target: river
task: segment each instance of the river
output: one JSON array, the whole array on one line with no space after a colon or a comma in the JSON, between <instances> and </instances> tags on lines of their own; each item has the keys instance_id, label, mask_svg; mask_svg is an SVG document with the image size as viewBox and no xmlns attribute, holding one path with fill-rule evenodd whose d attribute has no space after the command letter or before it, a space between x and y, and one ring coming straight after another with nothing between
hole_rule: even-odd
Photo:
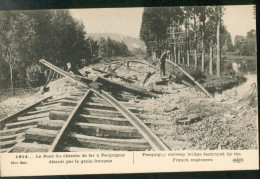
<instances>
[{"instance_id":1,"label":"river","mask_svg":"<svg viewBox=\"0 0 260 179\"><path fill-rule=\"evenodd\" d=\"M253 63L245 64L247 65L240 63L234 63L234 66L239 66L238 70L239 74L240 74L247 78L246 82L242 83L242 84L227 90L222 91L221 94L215 94L215 97L219 96L217 95L234 96L240 98L244 96L251 88L252 90L252 84L254 84L255 83L257 87L257 66L256 62L251 62ZM257 90L256 88L255 90Z\"/></svg>"}]
</instances>

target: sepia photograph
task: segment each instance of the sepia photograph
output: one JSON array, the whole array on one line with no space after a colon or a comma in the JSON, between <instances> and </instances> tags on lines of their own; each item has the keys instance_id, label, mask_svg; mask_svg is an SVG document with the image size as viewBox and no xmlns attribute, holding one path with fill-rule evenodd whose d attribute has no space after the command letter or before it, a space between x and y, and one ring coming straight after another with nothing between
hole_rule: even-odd
<instances>
[{"instance_id":1,"label":"sepia photograph","mask_svg":"<svg viewBox=\"0 0 260 179\"><path fill-rule=\"evenodd\" d=\"M221 5L216 6L177 6L155 7L62 9L20 10L0 10L0 153L18 153L27 158L27 153L47 153L54 163L63 163L54 158L56 152L65 152L68 158L73 151L73 157L77 157L77 153L88 152L104 152L103 156L116 154L106 154L106 152L134 151L173 151L180 152L191 151L204 152L203 157L214 156L205 152L218 152L215 156L221 156L221 151L237 151L258 150L258 98L257 65L256 12L255 5ZM243 157L233 158L234 163L243 162ZM185 162L184 159L173 158L173 162ZM152 154L141 153L145 157ZM48 158L47 154L42 157Z\"/></svg>"}]
</instances>

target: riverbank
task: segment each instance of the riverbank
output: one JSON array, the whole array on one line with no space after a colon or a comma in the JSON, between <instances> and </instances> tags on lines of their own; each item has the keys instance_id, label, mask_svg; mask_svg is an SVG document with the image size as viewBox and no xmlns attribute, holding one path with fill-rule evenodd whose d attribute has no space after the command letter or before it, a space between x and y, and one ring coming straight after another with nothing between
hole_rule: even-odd
<instances>
[{"instance_id":1,"label":"riverbank","mask_svg":"<svg viewBox=\"0 0 260 179\"><path fill-rule=\"evenodd\" d=\"M236 86L243 84L247 79L243 76L224 76L220 78L218 78L214 76L206 75L206 78L202 84L210 93L220 92L225 90L230 89Z\"/></svg>"}]
</instances>

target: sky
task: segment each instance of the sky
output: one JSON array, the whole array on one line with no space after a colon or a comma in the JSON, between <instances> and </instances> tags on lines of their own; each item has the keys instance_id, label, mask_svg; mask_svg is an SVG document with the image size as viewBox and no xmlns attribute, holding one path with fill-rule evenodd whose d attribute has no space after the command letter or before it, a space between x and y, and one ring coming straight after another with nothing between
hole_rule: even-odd
<instances>
[{"instance_id":1,"label":"sky","mask_svg":"<svg viewBox=\"0 0 260 179\"><path fill-rule=\"evenodd\" d=\"M95 9L71 9L72 16L78 20L83 22L86 28L87 33L115 33L122 34L138 38L141 26L143 8L99 8ZM233 42L236 35L241 35L246 36L247 32L252 29L256 29L256 21L253 14L253 5L244 5L242 6L225 6L225 9L223 17L224 24L227 28L231 35Z\"/></svg>"},{"instance_id":2,"label":"sky","mask_svg":"<svg viewBox=\"0 0 260 179\"><path fill-rule=\"evenodd\" d=\"M77 19L83 22L86 28L87 33L115 33L122 34L134 37L139 37L139 33L141 25L142 16L143 8L99 8L95 9L72 9L71 12L72 16Z\"/></svg>"},{"instance_id":3,"label":"sky","mask_svg":"<svg viewBox=\"0 0 260 179\"><path fill-rule=\"evenodd\" d=\"M223 17L223 22L227 29L231 34L231 36L234 43L234 38L237 34L238 35L246 36L248 31L249 31L252 29L256 29L256 19L254 19L253 8L253 6L251 5L246 5L241 6L225 6L225 9Z\"/></svg>"}]
</instances>

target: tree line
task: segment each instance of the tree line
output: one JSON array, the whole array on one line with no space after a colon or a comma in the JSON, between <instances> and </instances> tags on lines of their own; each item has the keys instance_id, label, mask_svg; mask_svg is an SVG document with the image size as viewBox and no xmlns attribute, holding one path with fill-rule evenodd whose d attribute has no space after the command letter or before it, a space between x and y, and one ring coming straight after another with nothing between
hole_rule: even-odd
<instances>
[{"instance_id":1,"label":"tree line","mask_svg":"<svg viewBox=\"0 0 260 179\"><path fill-rule=\"evenodd\" d=\"M221 55L225 54L230 54L251 55L256 54L255 45L256 40L255 35L255 30L248 32L247 38L236 36L235 41L235 45L233 45L230 34L224 25L222 17L224 13L225 9L223 6L187 6L185 7L149 7L145 8L142 17L142 22L140 32L140 37L145 43L147 47L147 54L151 56L155 52L156 57L159 58L161 53L164 49L170 49L171 53L171 59L177 63L189 66L193 65L197 69L199 69L203 72L207 71L211 76L216 70L216 76L221 78ZM212 67L216 66L215 70Z\"/></svg>"},{"instance_id":2,"label":"tree line","mask_svg":"<svg viewBox=\"0 0 260 179\"><path fill-rule=\"evenodd\" d=\"M99 49L99 56L104 57L121 56L128 56L130 55L130 51L128 49L127 45L122 41L123 42L118 42L114 40L113 40L109 37L108 36L107 41L105 38L101 37L98 43Z\"/></svg>"},{"instance_id":3,"label":"tree line","mask_svg":"<svg viewBox=\"0 0 260 179\"><path fill-rule=\"evenodd\" d=\"M45 59L54 64L61 67L66 65L67 62L71 62L73 65L80 64L83 58L89 63L93 62L93 58L97 58L99 56L128 55L129 53L127 46L122 42L115 42L110 39L105 40L106 42L106 52L102 52L104 43L96 41L89 37L85 29L84 24L74 19L71 15L69 10L33 10L31 11L0 11L0 75L1 88L8 86L10 80L10 87L21 86L29 81L28 78L36 75L29 74L32 72L42 73L41 69L38 64L39 59Z\"/></svg>"},{"instance_id":4,"label":"tree line","mask_svg":"<svg viewBox=\"0 0 260 179\"><path fill-rule=\"evenodd\" d=\"M235 37L234 48L234 54L238 55L251 56L255 56L256 54L257 49L256 48L256 31L253 29L248 32L246 37L238 35Z\"/></svg>"}]
</instances>

